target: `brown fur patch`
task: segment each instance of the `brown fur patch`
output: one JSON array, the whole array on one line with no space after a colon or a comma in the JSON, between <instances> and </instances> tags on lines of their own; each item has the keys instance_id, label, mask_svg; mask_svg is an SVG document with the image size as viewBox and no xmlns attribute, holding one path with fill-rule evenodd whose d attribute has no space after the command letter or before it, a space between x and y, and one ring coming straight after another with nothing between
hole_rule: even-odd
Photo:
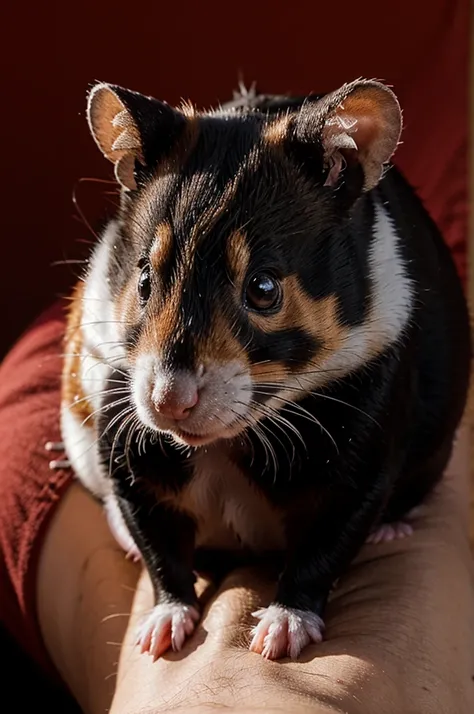
<instances>
[{"instance_id":1,"label":"brown fur patch","mask_svg":"<svg viewBox=\"0 0 474 714\"><path fill-rule=\"evenodd\" d=\"M257 384L260 382L280 382L282 383L287 379L290 374L290 370L281 362L264 361L260 363L250 365L250 371L253 381Z\"/></svg>"},{"instance_id":2,"label":"brown fur patch","mask_svg":"<svg viewBox=\"0 0 474 714\"><path fill-rule=\"evenodd\" d=\"M266 144L272 146L277 146L281 145L287 136L289 125L289 119L287 115L279 118L275 121L265 127L263 134L263 139Z\"/></svg>"},{"instance_id":3,"label":"brown fur patch","mask_svg":"<svg viewBox=\"0 0 474 714\"><path fill-rule=\"evenodd\" d=\"M247 241L243 232L236 231L229 236L227 243L227 260L234 284L236 288L241 288L244 282L246 276L250 258L250 253Z\"/></svg>"},{"instance_id":4,"label":"brown fur patch","mask_svg":"<svg viewBox=\"0 0 474 714\"><path fill-rule=\"evenodd\" d=\"M210 337L203 347L203 351L207 358L220 363L226 363L234 360L238 360L243 364L248 364L248 357L242 346L232 332L231 328L225 318L221 313L217 313L214 318Z\"/></svg>"},{"instance_id":5,"label":"brown fur patch","mask_svg":"<svg viewBox=\"0 0 474 714\"><path fill-rule=\"evenodd\" d=\"M177 341L182 333L180 309L182 298L182 285L180 281L176 281L171 291L167 296L163 306L149 319L148 319L136 348L131 353L130 357L131 361L139 354L155 353L159 353L160 345L164 344L170 336Z\"/></svg>"},{"instance_id":6,"label":"brown fur patch","mask_svg":"<svg viewBox=\"0 0 474 714\"><path fill-rule=\"evenodd\" d=\"M95 425L90 417L93 410L84 392L81 379L81 373L83 337L81 325L82 311L82 303L85 286L84 282L79 281L74 289L68 312L67 325L64 344L65 348L65 354L62 377L62 402L64 406L68 407L77 418L85 422L85 426L91 428Z\"/></svg>"},{"instance_id":7,"label":"brown fur patch","mask_svg":"<svg viewBox=\"0 0 474 714\"><path fill-rule=\"evenodd\" d=\"M150 261L151 265L156 272L159 272L164 266L168 260L172 247L173 235L171 225L166 222L158 225L155 231L155 240L153 243L150 253Z\"/></svg>"}]
</instances>

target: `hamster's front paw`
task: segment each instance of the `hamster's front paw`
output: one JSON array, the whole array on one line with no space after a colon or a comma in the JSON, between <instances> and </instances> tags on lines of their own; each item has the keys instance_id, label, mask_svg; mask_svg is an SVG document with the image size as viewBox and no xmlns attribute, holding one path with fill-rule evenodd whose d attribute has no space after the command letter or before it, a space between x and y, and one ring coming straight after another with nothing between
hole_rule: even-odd
<instances>
[{"instance_id":1,"label":"hamster's front paw","mask_svg":"<svg viewBox=\"0 0 474 714\"><path fill-rule=\"evenodd\" d=\"M250 647L251 651L261 654L266 658L273 660L288 656L294 659L298 657L303 648L311 642L318 643L323 639L324 624L322 619L314 613L298 609L286 608L275 604L253 613L253 616L260 620L258 624L253 630L253 637Z\"/></svg>"},{"instance_id":2,"label":"hamster's front paw","mask_svg":"<svg viewBox=\"0 0 474 714\"><path fill-rule=\"evenodd\" d=\"M154 661L167 651L170 647L175 651L179 651L182 647L186 638L191 635L200 617L198 610L192 606L174 602L167 602L156 605L150 613L143 620L138 630L137 641L142 653L148 652L152 656Z\"/></svg>"}]
</instances>

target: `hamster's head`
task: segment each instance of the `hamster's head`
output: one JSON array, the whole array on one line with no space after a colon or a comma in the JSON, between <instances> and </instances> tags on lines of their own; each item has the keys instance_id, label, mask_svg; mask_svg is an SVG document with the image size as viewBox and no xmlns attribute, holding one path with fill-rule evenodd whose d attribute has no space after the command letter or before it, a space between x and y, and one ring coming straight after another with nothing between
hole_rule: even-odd
<instances>
[{"instance_id":1,"label":"hamster's head","mask_svg":"<svg viewBox=\"0 0 474 714\"><path fill-rule=\"evenodd\" d=\"M350 318L346 290L355 302L363 299L352 282L364 280L355 251L347 237L351 219L360 204L359 197L374 188L399 139L401 124L400 108L392 91L374 81L355 81L318 100L308 101L296 110L270 115L259 112L220 111L201 113L186 104L177 110L162 102L116 86L99 84L91 90L88 107L89 126L99 147L114 166L122 194L117 233L110 250L108 276L115 314L126 350L136 416L147 427L172 434L178 441L195 447L233 436L267 418L271 419L286 406L339 375L325 367L342 344Z\"/></svg>"}]
</instances>

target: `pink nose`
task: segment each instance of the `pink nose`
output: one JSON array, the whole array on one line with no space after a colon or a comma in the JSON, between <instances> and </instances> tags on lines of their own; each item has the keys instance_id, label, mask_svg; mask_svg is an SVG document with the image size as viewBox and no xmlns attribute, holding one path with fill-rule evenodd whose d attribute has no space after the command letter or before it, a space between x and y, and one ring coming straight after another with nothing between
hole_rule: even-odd
<instances>
[{"instance_id":1,"label":"pink nose","mask_svg":"<svg viewBox=\"0 0 474 714\"><path fill-rule=\"evenodd\" d=\"M165 417L176 420L184 420L189 416L193 408L199 402L199 396L197 386L188 382L184 384L177 381L167 390L154 400L154 405L157 412Z\"/></svg>"}]
</instances>

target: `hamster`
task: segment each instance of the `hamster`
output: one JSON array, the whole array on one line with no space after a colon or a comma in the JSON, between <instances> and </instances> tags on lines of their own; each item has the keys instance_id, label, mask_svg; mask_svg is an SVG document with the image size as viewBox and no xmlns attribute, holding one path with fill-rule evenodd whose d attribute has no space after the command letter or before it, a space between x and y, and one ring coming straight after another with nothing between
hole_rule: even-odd
<instances>
[{"instance_id":1,"label":"hamster","mask_svg":"<svg viewBox=\"0 0 474 714\"><path fill-rule=\"evenodd\" d=\"M187 103L178 108L115 85L95 84L88 97L88 120L93 139L114 168L121 191L120 206L96 244L83 280L75 288L69 312L63 377L61 424L66 454L80 482L102 501L117 540L126 551L144 560L154 587L156 606L143 620L137 637L142 650L157 658L169 648L179 650L200 619L194 572L197 554L214 551L280 558L281 567L273 603L256 613L250 649L268 658L298 657L303 647L322 640L324 608L331 589L366 541L377 542L411 534L406 515L423 500L443 474L466 400L470 359L469 324L465 298L448 249L415 192L390 161L400 139L402 113L393 91L376 81L357 80L323 96L274 97L244 92L228 104L203 113Z\"/></svg>"}]
</instances>

